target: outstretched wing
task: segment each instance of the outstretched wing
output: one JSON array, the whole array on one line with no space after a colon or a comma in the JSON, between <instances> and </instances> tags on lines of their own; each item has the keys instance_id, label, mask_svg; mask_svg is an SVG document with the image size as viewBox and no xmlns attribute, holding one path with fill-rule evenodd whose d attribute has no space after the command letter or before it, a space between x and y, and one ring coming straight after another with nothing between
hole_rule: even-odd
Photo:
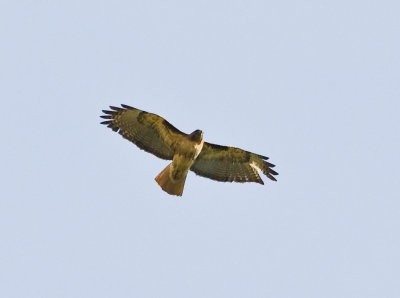
<instances>
[{"instance_id":1,"label":"outstretched wing","mask_svg":"<svg viewBox=\"0 0 400 298\"><path fill-rule=\"evenodd\" d=\"M278 173L273 170L274 165L266 161L269 158L264 156L255 154L241 149L233 147L222 146L205 142L201 152L190 169L198 175L219 181L238 182L254 182L264 184L258 173L259 170L266 175L269 179L276 181L276 178L272 175L278 175Z\"/></svg>"},{"instance_id":2,"label":"outstretched wing","mask_svg":"<svg viewBox=\"0 0 400 298\"><path fill-rule=\"evenodd\" d=\"M173 145L179 137L186 136L186 134L180 131L163 118L155 114L150 113L125 105L121 105L122 108L110 106L110 110L103 110L104 115L100 116L100 117L108 120L100 123L106 125L114 131L119 132L122 136L135 144L141 149L153 154L160 158L170 160L173 158L174 152Z\"/></svg>"}]
</instances>

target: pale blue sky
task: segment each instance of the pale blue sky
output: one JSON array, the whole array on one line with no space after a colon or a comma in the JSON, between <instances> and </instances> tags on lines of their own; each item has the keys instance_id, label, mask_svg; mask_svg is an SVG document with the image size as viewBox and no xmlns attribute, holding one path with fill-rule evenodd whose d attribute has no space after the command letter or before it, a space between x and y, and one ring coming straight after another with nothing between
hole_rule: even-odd
<instances>
[{"instance_id":1,"label":"pale blue sky","mask_svg":"<svg viewBox=\"0 0 400 298\"><path fill-rule=\"evenodd\" d=\"M400 57L400 5L398 1L68 1L2 1L0 5L0 96L2 104L0 231L0 297L11 297L400 297L400 174ZM169 196L159 188L153 179L168 163L137 148L99 123L101 110L122 103L159 114L186 133L202 128L206 141L235 146L268 156L280 174L276 183L264 179L266 185L218 183L189 173L183 198Z\"/></svg>"}]
</instances>

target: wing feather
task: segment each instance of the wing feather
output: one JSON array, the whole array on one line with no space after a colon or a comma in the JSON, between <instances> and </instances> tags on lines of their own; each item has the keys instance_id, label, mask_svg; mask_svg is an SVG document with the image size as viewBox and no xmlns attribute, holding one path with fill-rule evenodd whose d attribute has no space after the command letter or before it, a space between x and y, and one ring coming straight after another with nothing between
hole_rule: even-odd
<instances>
[{"instance_id":1,"label":"wing feather","mask_svg":"<svg viewBox=\"0 0 400 298\"><path fill-rule=\"evenodd\" d=\"M100 123L106 125L114 131L119 132L122 136L135 144L141 149L153 154L160 158L169 160L173 159L174 151L174 142L181 137L186 136L186 134L180 131L163 118L155 114L150 113L125 105L121 105L122 107L109 106L111 110L103 110L104 115L100 116L101 118L109 120Z\"/></svg>"},{"instance_id":2,"label":"wing feather","mask_svg":"<svg viewBox=\"0 0 400 298\"><path fill-rule=\"evenodd\" d=\"M252 153L238 148L218 145L205 142L202 150L190 169L198 175L219 181L238 182L254 182L264 184L258 172L260 171L270 179L276 181L274 175L278 175L278 173L271 169L274 165L266 161L268 157Z\"/></svg>"}]
</instances>

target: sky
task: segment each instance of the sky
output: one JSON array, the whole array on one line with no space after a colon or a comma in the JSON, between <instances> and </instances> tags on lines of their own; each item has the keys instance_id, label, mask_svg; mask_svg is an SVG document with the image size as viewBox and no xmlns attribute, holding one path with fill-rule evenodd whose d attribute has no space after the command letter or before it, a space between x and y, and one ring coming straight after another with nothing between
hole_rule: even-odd
<instances>
[{"instance_id":1,"label":"sky","mask_svg":"<svg viewBox=\"0 0 400 298\"><path fill-rule=\"evenodd\" d=\"M158 0L140 1L19 1L3 0L0 5L0 97L2 105L0 160L0 297L312 297L400 297L400 120L400 17L399 1L255 1L223 0L187 1ZM245 149L269 157L279 175L277 183L264 178L265 185L217 182L189 173L182 198L170 196L161 190L153 178L169 163L139 149L100 123L101 109L125 104L158 114L186 133L201 128L206 141Z\"/></svg>"}]
</instances>

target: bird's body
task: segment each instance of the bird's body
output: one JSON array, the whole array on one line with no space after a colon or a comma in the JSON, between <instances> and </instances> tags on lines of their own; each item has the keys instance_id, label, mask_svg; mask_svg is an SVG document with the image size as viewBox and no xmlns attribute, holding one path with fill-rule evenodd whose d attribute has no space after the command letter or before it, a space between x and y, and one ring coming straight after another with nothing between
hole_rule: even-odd
<instances>
[{"instance_id":1,"label":"bird's body","mask_svg":"<svg viewBox=\"0 0 400 298\"><path fill-rule=\"evenodd\" d=\"M188 173L195 160L200 153L204 143L202 131L197 130L188 136L182 136L181 140L175 143L173 147L175 151L173 158L172 163L165 168L155 179L162 189L170 194L182 196L185 181ZM195 138L192 138L194 134Z\"/></svg>"},{"instance_id":2,"label":"bird's body","mask_svg":"<svg viewBox=\"0 0 400 298\"><path fill-rule=\"evenodd\" d=\"M202 130L196 130L190 134L185 134L176 128L163 118L155 114L150 113L122 104L122 108L110 106L111 111L103 110L106 115L100 116L108 120L101 123L118 132L125 138L133 142L140 148L155 155L160 158L172 161L155 179L164 191L173 195L182 195L187 174L190 169L197 174L217 181L254 182L264 184L258 173L259 170L272 180L277 180L272 176L279 174L272 169L274 165L265 161L269 158L233 147L222 146L204 142Z\"/></svg>"}]
</instances>

